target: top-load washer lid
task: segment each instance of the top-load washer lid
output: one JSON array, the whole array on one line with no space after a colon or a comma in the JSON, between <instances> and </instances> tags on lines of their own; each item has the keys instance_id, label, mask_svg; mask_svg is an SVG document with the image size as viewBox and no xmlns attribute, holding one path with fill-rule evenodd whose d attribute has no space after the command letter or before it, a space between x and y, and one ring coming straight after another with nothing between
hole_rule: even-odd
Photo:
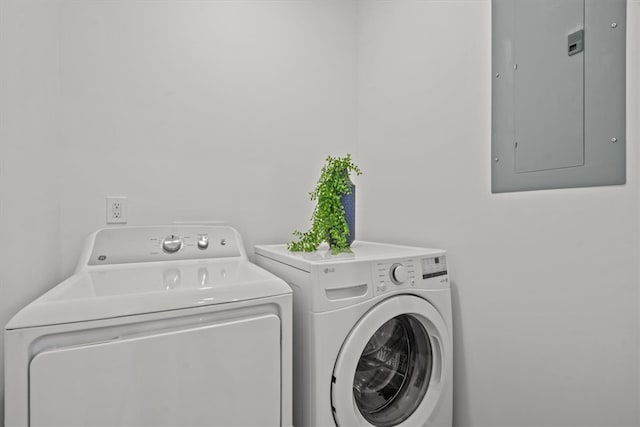
<instances>
[{"instance_id":1,"label":"top-load washer lid","mask_svg":"<svg viewBox=\"0 0 640 427\"><path fill-rule=\"evenodd\" d=\"M75 274L24 308L7 324L6 329L15 329L104 319L148 313L221 304L287 294L292 292L284 281L245 260L233 261L211 260L194 260L169 263L132 264L105 267L98 269L81 271Z\"/></svg>"},{"instance_id":2,"label":"top-load washer lid","mask_svg":"<svg viewBox=\"0 0 640 427\"><path fill-rule=\"evenodd\" d=\"M438 249L431 249L361 241L355 241L350 245L351 252L333 254L327 244L322 244L316 252L289 252L286 245L259 245L255 247L255 254L298 268L309 273L313 265L324 265L328 263L335 263L361 261L374 261L418 257L431 255L436 256L443 255L445 251Z\"/></svg>"},{"instance_id":3,"label":"top-load washer lid","mask_svg":"<svg viewBox=\"0 0 640 427\"><path fill-rule=\"evenodd\" d=\"M84 248L75 274L24 308L7 324L6 329L14 329L88 321L249 300L292 293L284 281L248 261L239 232L230 227L203 225L170 225L166 226L123 227L102 229L90 235Z\"/></svg>"}]
</instances>

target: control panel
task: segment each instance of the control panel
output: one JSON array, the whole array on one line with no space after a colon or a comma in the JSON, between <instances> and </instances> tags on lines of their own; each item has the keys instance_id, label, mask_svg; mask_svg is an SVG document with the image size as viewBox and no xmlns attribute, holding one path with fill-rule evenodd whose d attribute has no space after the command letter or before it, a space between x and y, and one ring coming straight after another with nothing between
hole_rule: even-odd
<instances>
[{"instance_id":1,"label":"control panel","mask_svg":"<svg viewBox=\"0 0 640 427\"><path fill-rule=\"evenodd\" d=\"M232 227L218 226L162 226L158 227L133 227L111 228L100 230L92 235L93 240L91 244L89 260L84 265L102 265L173 260L213 258L246 257L239 234Z\"/></svg>"},{"instance_id":2,"label":"control panel","mask_svg":"<svg viewBox=\"0 0 640 427\"><path fill-rule=\"evenodd\" d=\"M423 279L428 279L441 276L444 276L448 274L446 256L439 256L426 258L421 259L421 273Z\"/></svg>"},{"instance_id":3,"label":"control panel","mask_svg":"<svg viewBox=\"0 0 640 427\"><path fill-rule=\"evenodd\" d=\"M412 258L387 262L379 262L373 265L374 295L378 295L398 289L411 288L441 288L449 286L446 255L412 259Z\"/></svg>"}]
</instances>

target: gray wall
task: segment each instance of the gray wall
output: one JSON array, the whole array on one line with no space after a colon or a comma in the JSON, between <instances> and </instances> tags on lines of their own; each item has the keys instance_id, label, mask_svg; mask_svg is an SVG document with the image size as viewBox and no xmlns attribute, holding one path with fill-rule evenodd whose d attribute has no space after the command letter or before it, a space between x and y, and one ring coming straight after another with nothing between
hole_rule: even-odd
<instances>
[{"instance_id":1,"label":"gray wall","mask_svg":"<svg viewBox=\"0 0 640 427\"><path fill-rule=\"evenodd\" d=\"M289 239L292 229L306 227L314 205L307 199L326 155L352 152L355 148L355 4L350 1L134 1L126 0L102 2L63 1L61 17L63 104L62 132L61 221L63 273L71 272L86 234L104 225L105 195L128 195L130 224L161 224L175 221L224 220L240 230L249 249L255 244Z\"/></svg>"},{"instance_id":2,"label":"gray wall","mask_svg":"<svg viewBox=\"0 0 640 427\"><path fill-rule=\"evenodd\" d=\"M223 220L240 230L251 253L254 244L279 242L291 238L291 230L306 227L314 205L308 199L326 154L342 155L355 150L355 2L338 0L285 1L106 1L0 0L0 101L1 115L0 174L0 207L3 242L0 246L0 322L3 326L16 311L72 272L86 235L105 224L105 195L128 195L130 224L162 224L177 221Z\"/></svg>"},{"instance_id":3,"label":"gray wall","mask_svg":"<svg viewBox=\"0 0 640 427\"><path fill-rule=\"evenodd\" d=\"M640 142L638 98L640 1L629 1L627 143L627 184L622 186L491 195L490 184L491 1L434 1L400 0L391 2L360 0L358 11L358 156L364 171L358 190L358 220L363 238L448 248L454 292L455 369L454 418L457 425L498 426L639 425L638 354L638 146Z\"/></svg>"},{"instance_id":4,"label":"gray wall","mask_svg":"<svg viewBox=\"0 0 640 427\"><path fill-rule=\"evenodd\" d=\"M17 310L41 294L60 279L60 259L59 170L59 126L60 110L59 35L58 6L56 1L30 0L0 0L0 233L2 240L0 247L0 324L2 328ZM4 363L2 354L4 334L0 334L0 384L3 384ZM0 426L3 421L3 387L0 385Z\"/></svg>"}]
</instances>

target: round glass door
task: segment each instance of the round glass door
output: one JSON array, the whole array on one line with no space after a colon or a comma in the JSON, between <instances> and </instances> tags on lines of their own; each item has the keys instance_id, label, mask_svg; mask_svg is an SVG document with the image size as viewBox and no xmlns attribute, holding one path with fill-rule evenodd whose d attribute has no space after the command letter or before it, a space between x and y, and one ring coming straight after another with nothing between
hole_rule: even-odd
<instances>
[{"instance_id":1,"label":"round glass door","mask_svg":"<svg viewBox=\"0 0 640 427\"><path fill-rule=\"evenodd\" d=\"M422 323L410 314L403 314L392 318L379 327L367 342L358 360L353 381L353 395L356 406L366 421L375 426L387 427L399 424L411 416L422 402L429 386L433 364L433 356L429 336Z\"/></svg>"},{"instance_id":2,"label":"round glass door","mask_svg":"<svg viewBox=\"0 0 640 427\"><path fill-rule=\"evenodd\" d=\"M331 379L331 407L336 425L343 426L378 427L403 427L423 425L430 420L436 420L439 405L448 395L451 367L451 340L447 324L441 314L429 301L413 295L397 295L380 302L368 310L353 327L344 342L337 357Z\"/></svg>"}]
</instances>

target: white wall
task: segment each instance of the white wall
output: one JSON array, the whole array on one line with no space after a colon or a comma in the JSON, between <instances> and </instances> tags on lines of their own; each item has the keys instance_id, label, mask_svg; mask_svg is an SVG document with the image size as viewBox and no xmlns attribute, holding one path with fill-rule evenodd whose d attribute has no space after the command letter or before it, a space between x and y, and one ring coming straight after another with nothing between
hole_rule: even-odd
<instances>
[{"instance_id":1,"label":"white wall","mask_svg":"<svg viewBox=\"0 0 640 427\"><path fill-rule=\"evenodd\" d=\"M105 225L105 195L128 195L130 224L158 224L189 220L225 220L240 230L249 249L258 243L272 243L292 238L293 228L307 228L313 205L308 199L326 155L351 153L355 147L355 3L341 0L247 1L120 1L100 2L63 1L62 19L63 133L61 191L61 217L63 272L71 272L86 234Z\"/></svg>"},{"instance_id":2,"label":"white wall","mask_svg":"<svg viewBox=\"0 0 640 427\"><path fill-rule=\"evenodd\" d=\"M0 234L2 238L0 245L0 324L2 328L17 310L43 292L59 279L59 207L57 173L59 165L58 158L59 53L58 34L58 10L56 1L30 0L0 0ZM4 384L3 341L4 334L0 334L0 384ZM4 388L0 385L0 426L3 419Z\"/></svg>"},{"instance_id":3,"label":"white wall","mask_svg":"<svg viewBox=\"0 0 640 427\"><path fill-rule=\"evenodd\" d=\"M638 157L639 41L640 9L638 0L629 1L627 185L621 186L498 194L490 194L491 25L490 1L359 0L358 7L358 133L358 158L364 171L358 186L359 235L368 239L441 247L449 250L454 295L455 371L454 417L456 425L497 426L639 425L638 356Z\"/></svg>"},{"instance_id":4,"label":"white wall","mask_svg":"<svg viewBox=\"0 0 640 427\"><path fill-rule=\"evenodd\" d=\"M3 242L0 246L0 322L3 326L17 310L71 273L86 235L105 224L105 195L129 196L129 224L158 224L181 220L225 220L239 229L250 252L254 244L290 240L293 228L307 228L313 205L308 199L325 156L354 152L355 140L355 3L341 0L241 1L144 1L0 0L0 214Z\"/></svg>"}]
</instances>

